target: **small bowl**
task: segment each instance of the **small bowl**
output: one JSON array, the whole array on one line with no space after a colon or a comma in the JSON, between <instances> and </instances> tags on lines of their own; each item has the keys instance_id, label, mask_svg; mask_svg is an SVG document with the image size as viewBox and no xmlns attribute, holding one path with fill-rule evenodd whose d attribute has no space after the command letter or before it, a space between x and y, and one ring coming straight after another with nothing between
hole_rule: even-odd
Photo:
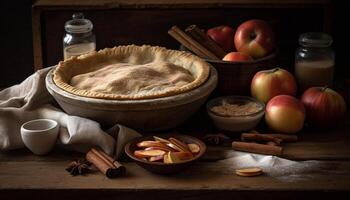
<instances>
[{"instance_id":1,"label":"small bowl","mask_svg":"<svg viewBox=\"0 0 350 200\"><path fill-rule=\"evenodd\" d=\"M219 97L211 100L207 103L206 107L208 115L210 116L214 124L218 129L237 132L250 130L257 126L263 116L265 112L265 105L257 100L253 98L245 96L222 96L224 97ZM246 104L252 102L257 104L260 109L256 112L248 114L244 114L235 116L222 116L212 111L212 107L221 105L224 101L230 104Z\"/></svg>"},{"instance_id":2,"label":"small bowl","mask_svg":"<svg viewBox=\"0 0 350 200\"><path fill-rule=\"evenodd\" d=\"M206 145L200 140L194 137L185 135L175 134L158 134L160 135L145 136L136 138L126 144L125 149L125 153L140 166L149 171L158 174L171 174L179 172L185 169L196 161L201 157L202 157L206 150ZM197 144L200 148L200 152L197 154L191 159L182 161L183 162L169 164L169 163L156 162L152 162L141 159L134 156L134 151L139 149L141 148L137 147L137 143L147 140L153 140L153 136L158 136L164 138L174 137L175 138L187 143L192 143Z\"/></svg>"},{"instance_id":3,"label":"small bowl","mask_svg":"<svg viewBox=\"0 0 350 200\"><path fill-rule=\"evenodd\" d=\"M32 120L25 123L21 126L21 135L23 142L27 148L37 155L44 155L50 152L56 143L59 130L59 125L56 121L49 119L35 119L37 120Z\"/></svg>"},{"instance_id":4,"label":"small bowl","mask_svg":"<svg viewBox=\"0 0 350 200\"><path fill-rule=\"evenodd\" d=\"M264 70L271 69L276 67L276 59L277 51L265 57L251 61L234 62L228 61L216 60L204 59L209 63L217 70L219 79L218 80L218 86L214 91L215 95L250 95L250 89L251 81L254 75L259 71Z\"/></svg>"}]
</instances>

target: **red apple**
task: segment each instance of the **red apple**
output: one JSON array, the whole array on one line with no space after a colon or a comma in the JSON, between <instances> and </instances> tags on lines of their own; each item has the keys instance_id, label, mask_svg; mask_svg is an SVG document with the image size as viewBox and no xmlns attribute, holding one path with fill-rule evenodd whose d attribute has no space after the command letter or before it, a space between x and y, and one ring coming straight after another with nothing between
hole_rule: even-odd
<instances>
[{"instance_id":1,"label":"red apple","mask_svg":"<svg viewBox=\"0 0 350 200\"><path fill-rule=\"evenodd\" d=\"M325 87L312 87L305 91L302 96L301 99L306 109L306 121L311 125L315 127L321 128L325 128L330 127L334 125L338 122L345 116L346 110L346 104L344 98L339 94L335 91L329 88Z\"/></svg>"},{"instance_id":2,"label":"red apple","mask_svg":"<svg viewBox=\"0 0 350 200\"><path fill-rule=\"evenodd\" d=\"M255 98L262 102L266 103L275 96L283 94L288 95L295 96L297 91L297 85L295 79L291 73L286 70L279 68L268 70L263 70L256 73L253 78L251 84L251 95Z\"/></svg>"},{"instance_id":3,"label":"red apple","mask_svg":"<svg viewBox=\"0 0 350 200\"><path fill-rule=\"evenodd\" d=\"M229 26L225 25L221 25L223 26L219 26L211 28L207 30L207 35L213 40L227 52L230 52L234 50L234 29Z\"/></svg>"},{"instance_id":4,"label":"red apple","mask_svg":"<svg viewBox=\"0 0 350 200\"><path fill-rule=\"evenodd\" d=\"M227 54L226 54L222 60L227 61L237 62L248 61L252 61L253 59L248 55L238 52L231 52Z\"/></svg>"},{"instance_id":5,"label":"red apple","mask_svg":"<svg viewBox=\"0 0 350 200\"><path fill-rule=\"evenodd\" d=\"M275 48L275 38L274 33L268 23L262 20L254 19L245 22L240 25L237 30L234 37L234 42L235 46L238 51L249 55L255 58L260 58L265 56L272 52Z\"/></svg>"},{"instance_id":6,"label":"red apple","mask_svg":"<svg viewBox=\"0 0 350 200\"><path fill-rule=\"evenodd\" d=\"M265 115L265 120L267 124L272 130L283 133L295 133L299 131L303 128L305 117L305 109L301 101L292 96L286 95L278 95L270 100L267 105Z\"/></svg>"}]
</instances>

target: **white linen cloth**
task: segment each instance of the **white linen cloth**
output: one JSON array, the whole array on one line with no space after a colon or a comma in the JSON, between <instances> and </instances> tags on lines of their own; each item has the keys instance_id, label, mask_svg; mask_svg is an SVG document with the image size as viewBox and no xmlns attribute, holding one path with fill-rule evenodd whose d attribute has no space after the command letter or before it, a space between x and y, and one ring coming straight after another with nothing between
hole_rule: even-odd
<instances>
[{"instance_id":1,"label":"white linen cloth","mask_svg":"<svg viewBox=\"0 0 350 200\"><path fill-rule=\"evenodd\" d=\"M58 144L71 149L81 152L85 152L90 148L94 146L98 146L107 153L118 158L123 151L124 145L131 139L141 135L133 130L118 124L106 131L101 130L100 124L92 120L76 116L72 116L67 114L58 108L54 106L54 100L47 90L45 84L45 77L51 68L45 68L34 73L20 84L8 88L0 91L0 150L7 150L23 148L24 144L21 138L20 129L21 125L26 122L34 119L45 118L56 120L60 126L60 131L58 139Z\"/></svg>"}]
</instances>

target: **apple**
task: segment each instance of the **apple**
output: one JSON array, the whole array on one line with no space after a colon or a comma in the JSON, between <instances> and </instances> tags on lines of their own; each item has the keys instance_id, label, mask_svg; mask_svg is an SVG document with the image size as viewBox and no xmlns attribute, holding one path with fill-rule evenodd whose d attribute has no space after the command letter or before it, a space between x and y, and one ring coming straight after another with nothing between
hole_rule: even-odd
<instances>
[{"instance_id":1,"label":"apple","mask_svg":"<svg viewBox=\"0 0 350 200\"><path fill-rule=\"evenodd\" d=\"M164 159L164 155L160 155L158 156L154 156L149 158L150 163L151 162L162 161Z\"/></svg>"},{"instance_id":2,"label":"apple","mask_svg":"<svg viewBox=\"0 0 350 200\"><path fill-rule=\"evenodd\" d=\"M165 144L159 141L154 141L148 140L150 141L146 140L148 141L144 141L137 143L137 146L140 148L154 147L158 147L168 149L169 147Z\"/></svg>"},{"instance_id":3,"label":"apple","mask_svg":"<svg viewBox=\"0 0 350 200\"><path fill-rule=\"evenodd\" d=\"M224 51L229 52L233 51L235 49L234 46L234 29L231 27L226 25L222 25L220 26L214 27L207 30L207 35L213 40L221 47L222 47Z\"/></svg>"},{"instance_id":4,"label":"apple","mask_svg":"<svg viewBox=\"0 0 350 200\"><path fill-rule=\"evenodd\" d=\"M163 162L167 164L171 164L172 162L169 157L170 156L168 156L170 152L168 152L168 153L164 155L163 160Z\"/></svg>"},{"instance_id":5,"label":"apple","mask_svg":"<svg viewBox=\"0 0 350 200\"><path fill-rule=\"evenodd\" d=\"M251 56L256 59L256 58L260 58L265 56L272 52L275 48L275 38L274 33L268 23L262 20L254 19L243 23L238 27L234 37L234 41L235 47L238 51L246 54Z\"/></svg>"},{"instance_id":6,"label":"apple","mask_svg":"<svg viewBox=\"0 0 350 200\"><path fill-rule=\"evenodd\" d=\"M186 144L179 140L175 138L171 137L170 139L169 137L169 141L180 149L182 150L180 151L189 152L190 152L190 150L187 145L188 144Z\"/></svg>"},{"instance_id":7,"label":"apple","mask_svg":"<svg viewBox=\"0 0 350 200\"><path fill-rule=\"evenodd\" d=\"M167 156L171 164L172 163L177 163L181 162L181 159L173 152L168 152Z\"/></svg>"},{"instance_id":8,"label":"apple","mask_svg":"<svg viewBox=\"0 0 350 200\"><path fill-rule=\"evenodd\" d=\"M338 122L345 116L346 112L346 104L344 98L339 94L335 91L327 87L311 87L304 92L301 98L306 110L306 119L307 123L314 127L323 128L327 128L333 126Z\"/></svg>"},{"instance_id":9,"label":"apple","mask_svg":"<svg viewBox=\"0 0 350 200\"><path fill-rule=\"evenodd\" d=\"M164 155L164 163L178 163L183 161L184 160L188 160L193 158L193 154L190 152L168 152L168 153Z\"/></svg>"},{"instance_id":10,"label":"apple","mask_svg":"<svg viewBox=\"0 0 350 200\"><path fill-rule=\"evenodd\" d=\"M275 68L270 70L263 70L256 73L253 78L251 84L251 95L255 98L262 102L266 103L275 96L283 94L288 95L295 96L297 91L297 85L295 79L291 73L286 70L279 68Z\"/></svg>"},{"instance_id":11,"label":"apple","mask_svg":"<svg viewBox=\"0 0 350 200\"><path fill-rule=\"evenodd\" d=\"M170 146L160 147L157 146L153 147L148 147L143 150L158 150L167 151L165 152L170 151L176 151L176 150L169 147Z\"/></svg>"},{"instance_id":12,"label":"apple","mask_svg":"<svg viewBox=\"0 0 350 200\"><path fill-rule=\"evenodd\" d=\"M247 61L251 61L253 60L250 56L243 53L237 52L231 52L227 54L226 54L222 60L227 61L238 62Z\"/></svg>"},{"instance_id":13,"label":"apple","mask_svg":"<svg viewBox=\"0 0 350 200\"><path fill-rule=\"evenodd\" d=\"M294 97L287 95L279 95L274 97L270 100L266 106L265 116L265 120L267 124L272 130L283 133L295 133L301 130L303 127L305 119L305 109L302 102Z\"/></svg>"},{"instance_id":14,"label":"apple","mask_svg":"<svg viewBox=\"0 0 350 200\"><path fill-rule=\"evenodd\" d=\"M176 145L172 143L168 143L166 144L168 147L180 152L185 151L183 149Z\"/></svg>"},{"instance_id":15,"label":"apple","mask_svg":"<svg viewBox=\"0 0 350 200\"><path fill-rule=\"evenodd\" d=\"M193 154L190 152L170 152L181 160L188 160L193 158Z\"/></svg>"},{"instance_id":16,"label":"apple","mask_svg":"<svg viewBox=\"0 0 350 200\"><path fill-rule=\"evenodd\" d=\"M137 158L143 158L152 157L164 155L167 152L160 150L136 150L135 149L134 154Z\"/></svg>"},{"instance_id":17,"label":"apple","mask_svg":"<svg viewBox=\"0 0 350 200\"><path fill-rule=\"evenodd\" d=\"M153 136L154 140L157 141L164 143L170 143L170 141L166 139L156 136Z\"/></svg>"},{"instance_id":18,"label":"apple","mask_svg":"<svg viewBox=\"0 0 350 200\"><path fill-rule=\"evenodd\" d=\"M188 144L187 143L189 150L190 148L191 153L196 154L198 154L200 152L200 148L199 145L192 143Z\"/></svg>"}]
</instances>

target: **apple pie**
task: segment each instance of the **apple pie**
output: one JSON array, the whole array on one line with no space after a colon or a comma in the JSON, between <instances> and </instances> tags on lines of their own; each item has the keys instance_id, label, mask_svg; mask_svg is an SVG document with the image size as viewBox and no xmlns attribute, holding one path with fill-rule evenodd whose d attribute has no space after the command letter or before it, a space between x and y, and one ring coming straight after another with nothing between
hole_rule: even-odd
<instances>
[{"instance_id":1,"label":"apple pie","mask_svg":"<svg viewBox=\"0 0 350 200\"><path fill-rule=\"evenodd\" d=\"M55 84L62 89L76 95L94 98L118 100L148 99L175 95L189 91L201 85L207 80L210 71L209 64L198 57L188 53L174 50L168 50L162 47L128 45L110 48L77 57L74 57L60 62L53 73L53 79Z\"/></svg>"}]
</instances>

